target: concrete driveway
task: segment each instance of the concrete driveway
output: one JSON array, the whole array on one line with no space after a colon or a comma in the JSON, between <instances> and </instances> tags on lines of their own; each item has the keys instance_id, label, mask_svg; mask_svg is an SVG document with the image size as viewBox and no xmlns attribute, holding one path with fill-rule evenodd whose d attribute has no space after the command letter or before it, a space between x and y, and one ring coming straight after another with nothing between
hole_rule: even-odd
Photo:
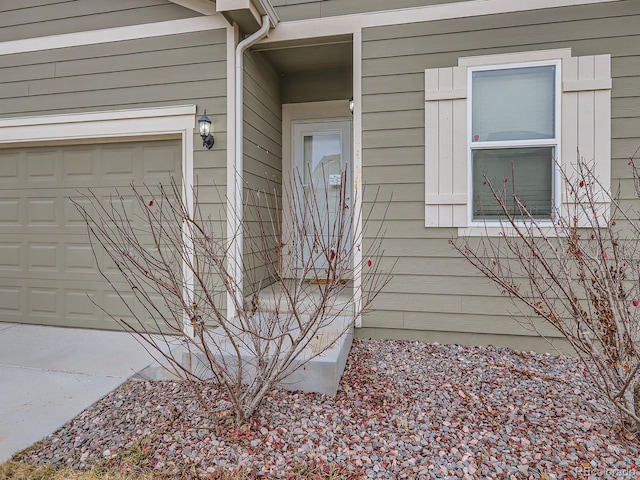
<instances>
[{"instance_id":1,"label":"concrete driveway","mask_svg":"<svg viewBox=\"0 0 640 480\"><path fill-rule=\"evenodd\" d=\"M48 435L124 382L129 378L152 363L153 359L135 339L127 333L4 323L0 323L0 462L7 460L11 455Z\"/></svg>"}]
</instances>

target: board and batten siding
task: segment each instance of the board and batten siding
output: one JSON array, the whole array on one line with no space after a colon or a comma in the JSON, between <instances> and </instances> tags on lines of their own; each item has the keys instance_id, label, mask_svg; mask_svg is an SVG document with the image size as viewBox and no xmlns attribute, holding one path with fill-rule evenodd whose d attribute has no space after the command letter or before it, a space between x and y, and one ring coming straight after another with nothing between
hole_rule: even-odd
<instances>
[{"instance_id":1,"label":"board and batten siding","mask_svg":"<svg viewBox=\"0 0 640 480\"><path fill-rule=\"evenodd\" d=\"M11 0L0 2L0 42L29 38L78 32L179 19L197 16L197 13L166 0Z\"/></svg>"},{"instance_id":2,"label":"board and batten siding","mask_svg":"<svg viewBox=\"0 0 640 480\"><path fill-rule=\"evenodd\" d=\"M482 17L371 28L363 30L363 180L371 192L380 188L380 197L393 195L386 222L385 252L390 258L383 261L383 265L391 265L393 256L398 259L393 280L376 300L373 312L364 317L361 335L400 338L420 338L473 343L495 343L526 348L538 345L532 339L534 334L511 318L516 308L449 246L448 240L457 237L457 228L425 228L424 73L426 69L456 66L460 57L563 48L571 48L573 56L610 54L612 70L612 183L622 182L624 195L630 200L633 195L628 158L640 145L640 52L637 47L640 43L640 2L620 2L598 5L569 7Z\"/></svg>"},{"instance_id":3,"label":"board and batten siding","mask_svg":"<svg viewBox=\"0 0 640 480\"><path fill-rule=\"evenodd\" d=\"M281 212L276 215L268 210L275 206L281 207L282 177L282 107L280 81L280 76L260 52L249 51L245 52L244 97L244 196L246 206L245 217L244 261L245 267L245 289L247 294L254 293L249 290L250 284L266 287L274 281L265 263L265 257L277 264L277 255L274 225L270 221L280 217ZM266 232L271 237L271 241L261 242L261 228L256 216L259 210Z\"/></svg>"},{"instance_id":4,"label":"board and batten siding","mask_svg":"<svg viewBox=\"0 0 640 480\"><path fill-rule=\"evenodd\" d=\"M391 2L388 0L271 0L272 5L274 6L278 15L282 21L288 21L344 15L405 8L418 7L448 3L453 3L465 0L395 0Z\"/></svg>"}]
</instances>

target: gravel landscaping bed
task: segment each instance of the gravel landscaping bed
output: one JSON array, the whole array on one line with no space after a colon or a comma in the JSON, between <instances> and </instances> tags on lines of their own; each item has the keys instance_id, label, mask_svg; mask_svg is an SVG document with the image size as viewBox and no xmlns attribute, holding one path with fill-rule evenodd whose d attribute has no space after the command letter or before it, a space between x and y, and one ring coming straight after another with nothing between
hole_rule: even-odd
<instances>
[{"instance_id":1,"label":"gravel landscaping bed","mask_svg":"<svg viewBox=\"0 0 640 480\"><path fill-rule=\"evenodd\" d=\"M518 352L501 348L429 344L420 342L355 340L337 398L273 390L252 422L241 429L215 433L182 384L174 382L129 382L86 410L29 453L27 461L86 468L97 462L135 454L158 473L185 472L204 478L220 466L231 469L245 466L257 476L291 478L305 465L342 465L344 477L361 478L640 478L640 442L615 430L615 418L610 418L583 376L581 366L572 358Z\"/></svg>"}]
</instances>

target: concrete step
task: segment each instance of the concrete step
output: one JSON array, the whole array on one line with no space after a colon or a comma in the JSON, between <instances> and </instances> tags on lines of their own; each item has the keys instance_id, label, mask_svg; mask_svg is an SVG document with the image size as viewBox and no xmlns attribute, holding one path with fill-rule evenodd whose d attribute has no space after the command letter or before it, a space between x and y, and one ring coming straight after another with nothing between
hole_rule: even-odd
<instances>
[{"instance_id":1,"label":"concrete step","mask_svg":"<svg viewBox=\"0 0 640 480\"><path fill-rule=\"evenodd\" d=\"M332 319L332 323L317 332L287 369L290 373L278 384L285 389L321 393L335 397L353 339L353 317L341 316ZM235 368L237 364L236 348L239 349L246 376L245 381L249 381L256 375L259 356L256 352L263 351L262 357L272 359L275 354L273 344L241 332L235 333L235 346L220 329L210 330L209 348L218 360L222 358L229 368ZM184 354L183 364L188 364L201 375L209 367L205 354L199 351L192 351ZM257 323L266 316L273 315L273 312L259 312L255 314ZM280 352L280 360L291 345L286 339ZM295 337L298 332L294 331L290 334Z\"/></svg>"},{"instance_id":2,"label":"concrete step","mask_svg":"<svg viewBox=\"0 0 640 480\"><path fill-rule=\"evenodd\" d=\"M334 297L322 302L328 307L323 314L327 324L309 339L305 348L299 352L296 359L287 370L288 374L279 385L287 389L321 393L332 396L337 393L338 385L345 366L353 338L353 320L354 310L352 285L350 281L341 288L334 291ZM284 292L282 285L277 282L262 289L257 294L246 298L247 309L256 311L249 319L252 323L251 328L241 328L239 319L231 320L234 342L218 327L206 331L207 346L217 360L221 359L231 368L237 368L237 350L240 354L247 382L256 376L259 357L273 359L275 342L260 341L257 337L247 334L246 330L259 331L263 338L275 338L276 334L266 331L267 325L279 325L281 330L295 337L299 330L291 327L297 324L291 313L291 301ZM295 295L296 309L303 323L315 312L322 299L325 285L291 279L286 281L289 292ZM183 342L172 350L172 355L198 376L207 378L213 375L207 371L208 363L204 347L195 344L187 345ZM166 362L158 361L139 374L137 378L162 379L176 379L172 369ZM289 348L290 343L285 342L280 351L281 358Z\"/></svg>"}]
</instances>

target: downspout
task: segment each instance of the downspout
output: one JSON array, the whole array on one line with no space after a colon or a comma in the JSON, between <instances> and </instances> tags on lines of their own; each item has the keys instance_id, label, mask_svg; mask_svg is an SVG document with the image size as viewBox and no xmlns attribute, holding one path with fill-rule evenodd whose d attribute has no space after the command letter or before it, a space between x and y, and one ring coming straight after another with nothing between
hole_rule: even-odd
<instances>
[{"instance_id":1,"label":"downspout","mask_svg":"<svg viewBox=\"0 0 640 480\"><path fill-rule=\"evenodd\" d=\"M236 286L236 299L239 306L244 302L243 278L243 182L243 158L244 154L243 143L244 138L243 125L244 121L243 112L243 104L244 72L243 57L245 50L268 35L271 23L268 15L263 15L261 28L245 39L238 43L235 53L235 66L236 70L235 81L235 156L235 190L233 214L233 230L234 234L231 240L233 260L233 275Z\"/></svg>"}]
</instances>

